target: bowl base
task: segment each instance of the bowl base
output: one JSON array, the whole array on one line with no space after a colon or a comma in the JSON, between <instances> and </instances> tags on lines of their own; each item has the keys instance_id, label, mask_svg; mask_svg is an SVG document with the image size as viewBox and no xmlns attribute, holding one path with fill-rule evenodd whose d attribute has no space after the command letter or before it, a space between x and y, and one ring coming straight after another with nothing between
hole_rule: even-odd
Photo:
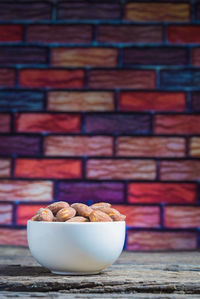
<instances>
[{"instance_id":1,"label":"bowl base","mask_svg":"<svg viewBox=\"0 0 200 299\"><path fill-rule=\"evenodd\" d=\"M87 272L69 272L55 271L51 271L51 273L59 275L67 275L74 276L78 275L76 276L85 275L95 275L101 273L101 271Z\"/></svg>"}]
</instances>

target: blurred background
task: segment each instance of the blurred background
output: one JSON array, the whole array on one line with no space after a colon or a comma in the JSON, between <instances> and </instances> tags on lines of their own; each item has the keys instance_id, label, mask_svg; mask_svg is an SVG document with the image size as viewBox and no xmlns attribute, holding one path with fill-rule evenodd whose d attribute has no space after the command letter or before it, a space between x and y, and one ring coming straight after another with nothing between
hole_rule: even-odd
<instances>
[{"instance_id":1,"label":"blurred background","mask_svg":"<svg viewBox=\"0 0 200 299\"><path fill-rule=\"evenodd\" d=\"M100 201L109 202L127 216L127 228L126 249L131 250L192 250L198 248L200 217L200 113L200 1L123 1L18 1L0 1L0 177L0 244L27 245L26 236L26 222L39 208L47 205L53 201L81 202L89 204Z\"/></svg>"}]
</instances>

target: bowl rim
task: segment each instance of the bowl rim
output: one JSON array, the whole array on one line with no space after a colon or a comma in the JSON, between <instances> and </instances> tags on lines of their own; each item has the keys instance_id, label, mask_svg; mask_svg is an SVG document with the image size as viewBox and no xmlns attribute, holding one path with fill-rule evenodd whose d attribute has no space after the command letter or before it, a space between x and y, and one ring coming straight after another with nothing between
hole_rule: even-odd
<instances>
[{"instance_id":1,"label":"bowl rim","mask_svg":"<svg viewBox=\"0 0 200 299\"><path fill-rule=\"evenodd\" d=\"M111 221L105 222L107 221L101 222L88 222L90 221L86 222L61 222L45 221L34 221L30 219L26 221L28 222L26 223L40 223L51 224L53 223L57 225L57 224L59 225L61 224L72 225L70 224L75 225L86 225L90 224L88 225L94 224L92 225L96 224L101 225L106 223L106 224L110 223L108 224L125 223L127 222L123 221Z\"/></svg>"}]
</instances>

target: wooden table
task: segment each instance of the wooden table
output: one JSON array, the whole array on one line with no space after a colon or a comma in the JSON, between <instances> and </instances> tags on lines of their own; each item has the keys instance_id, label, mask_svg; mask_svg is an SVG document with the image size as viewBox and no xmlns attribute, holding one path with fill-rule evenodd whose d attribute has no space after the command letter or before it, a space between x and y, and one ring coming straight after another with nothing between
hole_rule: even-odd
<instances>
[{"instance_id":1,"label":"wooden table","mask_svg":"<svg viewBox=\"0 0 200 299\"><path fill-rule=\"evenodd\" d=\"M40 266L31 256L29 250L25 248L1 246L0 249L0 299L9 298L56 298L60 299L69 298L75 299L86 298L97 298L101 299L112 298L124 298L145 299L162 298L169 299L173 298L181 299L200 298L200 252L180 252L158 253L123 252L116 264L105 270L100 275L82 276L65 276L53 275L46 269Z\"/></svg>"}]
</instances>

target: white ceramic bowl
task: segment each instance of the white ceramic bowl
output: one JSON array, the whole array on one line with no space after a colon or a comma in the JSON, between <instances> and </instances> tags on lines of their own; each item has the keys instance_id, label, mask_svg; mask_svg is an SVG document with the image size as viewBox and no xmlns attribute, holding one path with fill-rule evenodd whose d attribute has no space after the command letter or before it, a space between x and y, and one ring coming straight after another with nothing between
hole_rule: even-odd
<instances>
[{"instance_id":1,"label":"white ceramic bowl","mask_svg":"<svg viewBox=\"0 0 200 299\"><path fill-rule=\"evenodd\" d=\"M125 237L125 221L115 222L95 222L78 223L56 222L38 222L29 220L27 224L27 232L29 248L34 258L43 266L51 270L51 272L58 274L93 274L98 273L103 269L113 264L120 255L123 248Z\"/></svg>"}]
</instances>

